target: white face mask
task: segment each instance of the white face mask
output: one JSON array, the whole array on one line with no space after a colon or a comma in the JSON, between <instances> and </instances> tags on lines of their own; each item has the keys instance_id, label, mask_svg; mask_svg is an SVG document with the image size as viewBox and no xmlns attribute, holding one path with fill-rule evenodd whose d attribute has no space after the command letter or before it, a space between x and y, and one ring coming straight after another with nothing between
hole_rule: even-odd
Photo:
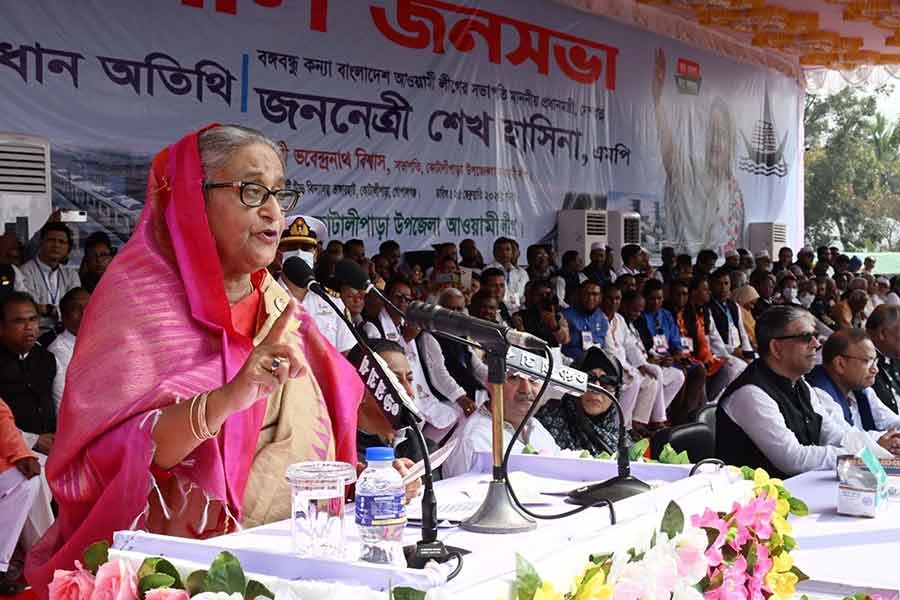
<instances>
[{"instance_id":1,"label":"white face mask","mask_svg":"<svg viewBox=\"0 0 900 600\"><path fill-rule=\"evenodd\" d=\"M282 264L292 257L298 257L308 264L311 269L314 269L315 263L315 253L299 249L295 250L282 252Z\"/></svg>"},{"instance_id":2,"label":"white face mask","mask_svg":"<svg viewBox=\"0 0 900 600\"><path fill-rule=\"evenodd\" d=\"M809 308L809 307L815 299L814 295L807 292L799 294L798 299L799 301L804 307Z\"/></svg>"}]
</instances>

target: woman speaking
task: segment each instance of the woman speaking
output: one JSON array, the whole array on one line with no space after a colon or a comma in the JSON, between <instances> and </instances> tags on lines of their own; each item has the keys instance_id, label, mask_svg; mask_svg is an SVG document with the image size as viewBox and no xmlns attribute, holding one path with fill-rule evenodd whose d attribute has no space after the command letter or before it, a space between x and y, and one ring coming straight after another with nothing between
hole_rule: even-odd
<instances>
[{"instance_id":1,"label":"woman speaking","mask_svg":"<svg viewBox=\"0 0 900 600\"><path fill-rule=\"evenodd\" d=\"M163 534L197 538L223 534L238 524L253 525L289 517L290 494L284 479L285 466L295 461L335 459L355 463L356 416L363 388L351 365L323 338L311 320L269 276L265 267L274 259L286 212L297 204L299 192L285 188L285 169L278 146L258 132L236 126L213 126L187 136L155 156L150 172L145 207L135 232L108 269L89 303L69 370L54 449L46 473L59 508L59 519L28 557L27 579L43 597L55 568L69 569L90 543L111 538L114 531L139 528Z\"/></svg>"}]
</instances>

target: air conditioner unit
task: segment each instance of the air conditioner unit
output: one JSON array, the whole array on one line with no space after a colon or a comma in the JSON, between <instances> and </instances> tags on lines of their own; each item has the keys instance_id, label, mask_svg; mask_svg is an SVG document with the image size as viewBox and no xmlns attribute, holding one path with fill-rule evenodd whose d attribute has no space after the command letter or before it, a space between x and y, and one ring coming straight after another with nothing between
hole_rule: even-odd
<instances>
[{"instance_id":1,"label":"air conditioner unit","mask_svg":"<svg viewBox=\"0 0 900 600\"><path fill-rule=\"evenodd\" d=\"M577 251L587 264L589 260L591 245L595 243L608 244L608 234L607 211L603 210L582 209L560 210L557 216L557 227L558 235L557 246L560 257L564 253L572 250Z\"/></svg>"},{"instance_id":2,"label":"air conditioner unit","mask_svg":"<svg viewBox=\"0 0 900 600\"><path fill-rule=\"evenodd\" d=\"M750 251L754 254L766 250L773 261L777 258L779 250L784 246L787 246L787 225L780 223L757 222L759 223L749 223L749 241Z\"/></svg>"},{"instance_id":3,"label":"air conditioner unit","mask_svg":"<svg viewBox=\"0 0 900 600\"><path fill-rule=\"evenodd\" d=\"M3 224L4 231L13 231L21 241L27 241L32 234L46 222L51 212L51 201L52 197L50 147L49 140L39 137L8 133L0 133L0 220Z\"/></svg>"},{"instance_id":4,"label":"air conditioner unit","mask_svg":"<svg viewBox=\"0 0 900 600\"><path fill-rule=\"evenodd\" d=\"M622 268L621 251L622 247L629 244L641 244L641 218L639 213L635 212L627 212L611 211L608 216L609 226L609 244L614 252L613 263L614 267L617 271Z\"/></svg>"}]
</instances>

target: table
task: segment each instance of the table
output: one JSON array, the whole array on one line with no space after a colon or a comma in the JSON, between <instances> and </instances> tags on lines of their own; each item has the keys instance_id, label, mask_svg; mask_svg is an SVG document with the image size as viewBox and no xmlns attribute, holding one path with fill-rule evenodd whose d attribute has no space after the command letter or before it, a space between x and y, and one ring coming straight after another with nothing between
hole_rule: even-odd
<instances>
[{"instance_id":1,"label":"table","mask_svg":"<svg viewBox=\"0 0 900 600\"><path fill-rule=\"evenodd\" d=\"M663 482L649 492L616 503L617 525L611 526L608 509L593 508L573 517L554 521L539 521L536 530L519 534L496 535L476 534L454 527L440 529L439 536L446 543L470 550L460 576L437 589L440 598L488 598L507 597L515 575L515 553L521 553L545 576L561 588L567 588L574 576L580 574L591 553L619 551L649 540L670 500L676 500L688 516L702 511L708 506L725 510L736 500L744 500L749 494L749 484L729 477L723 472L688 477L685 468L661 470L659 465L633 464L633 475L649 481L670 478L676 481ZM188 544L194 548L168 548L167 556L174 558L192 558L200 569L221 549L232 549L251 571L270 573L285 566L279 563L299 562L291 555L290 522L283 521L208 540L186 542L158 536L157 546L141 549L150 556L166 549L166 544ZM438 501L465 493L472 495L486 488L487 474L472 473L436 483ZM541 461L544 476L534 479L553 489L570 489L578 486L582 480L575 477L568 481L560 482L546 477L547 471L565 464ZM616 464L606 461L594 461L590 468L591 479L607 479L615 474ZM574 508L557 497L545 496L547 505L531 507L536 513L555 513ZM419 577L421 585L429 582L422 572L409 569L390 578L392 585L410 584L403 577ZM356 556L358 538L352 520L352 508L348 508L348 532L350 556ZM418 527L409 526L403 542L411 545L421 536ZM305 572L334 573L339 563L332 563L333 569L324 571L321 564L310 564ZM385 589L386 576L381 587L369 580L368 585ZM194 552L199 547L206 547L206 554ZM252 552L267 552L268 559Z\"/></svg>"},{"instance_id":2,"label":"table","mask_svg":"<svg viewBox=\"0 0 900 600\"><path fill-rule=\"evenodd\" d=\"M795 564L814 580L847 584L857 588L870 587L887 589L894 593L900 593L900 569L896 567L900 552L900 502L890 501L885 509L874 518L852 517L837 514L837 478L834 471L813 471L788 479L785 484L792 494L806 502L810 511L809 516L791 519L798 546L794 553Z\"/></svg>"}]
</instances>

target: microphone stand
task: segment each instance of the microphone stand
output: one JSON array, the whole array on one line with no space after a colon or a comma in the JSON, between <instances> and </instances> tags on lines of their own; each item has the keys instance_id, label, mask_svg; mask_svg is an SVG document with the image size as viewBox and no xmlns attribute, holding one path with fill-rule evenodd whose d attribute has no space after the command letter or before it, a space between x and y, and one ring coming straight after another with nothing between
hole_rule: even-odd
<instances>
[{"instance_id":1,"label":"microphone stand","mask_svg":"<svg viewBox=\"0 0 900 600\"><path fill-rule=\"evenodd\" d=\"M447 577L450 581L462 568L462 556L468 551L451 546L445 546L437 537L437 504L434 492L432 467L426 443L415 416L408 410L402 409L404 420L413 432L413 436L423 456L424 473L422 477L423 485L422 512L422 539L414 545L404 547L404 552L409 567L423 569L428 561L445 562L455 557L459 562L455 570ZM364 339L346 316L316 281L309 282L307 289L325 300L351 332L360 347L370 358L373 364L377 364L372 351L366 344Z\"/></svg>"},{"instance_id":2,"label":"microphone stand","mask_svg":"<svg viewBox=\"0 0 900 600\"><path fill-rule=\"evenodd\" d=\"M487 496L475 514L460 524L462 529L479 533L517 533L531 530L536 527L536 522L521 512L514 503L507 488L507 477L504 467L504 420L503 389L506 379L506 356L510 345L498 331L497 339L491 343L480 343L486 353L485 361L488 367L488 385L491 398L492 418L492 457L493 461L492 478L488 485Z\"/></svg>"}]
</instances>

